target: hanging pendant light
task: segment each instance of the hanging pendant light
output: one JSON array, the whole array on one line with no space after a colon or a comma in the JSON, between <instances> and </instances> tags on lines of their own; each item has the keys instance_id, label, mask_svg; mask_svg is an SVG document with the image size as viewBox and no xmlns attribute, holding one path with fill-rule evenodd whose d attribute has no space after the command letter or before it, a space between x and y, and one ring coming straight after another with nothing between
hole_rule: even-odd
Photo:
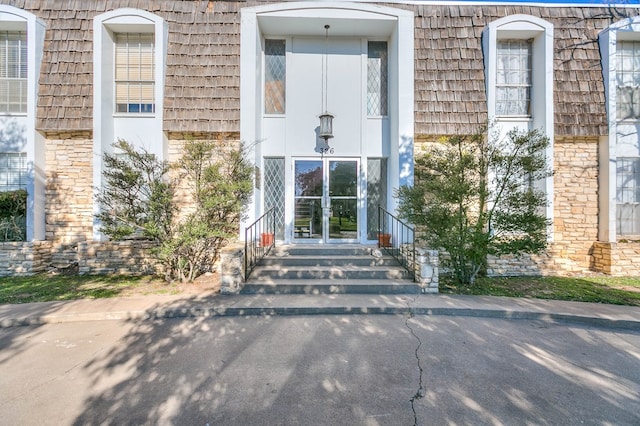
<instances>
[{"instance_id":1,"label":"hanging pendant light","mask_svg":"<svg viewBox=\"0 0 640 426\"><path fill-rule=\"evenodd\" d=\"M325 111L324 113L319 116L320 122L320 130L319 134L320 138L325 139L325 143L328 139L333 138L332 129L332 121L334 117L331 113Z\"/></svg>"},{"instance_id":2,"label":"hanging pendant light","mask_svg":"<svg viewBox=\"0 0 640 426\"><path fill-rule=\"evenodd\" d=\"M328 31L331 25L325 25L325 43L323 67L322 86L322 108L324 112L319 117L320 121L319 132L319 137L323 139L327 145L328 143L328 139L333 138L333 128L332 123L334 115L327 111L328 73Z\"/></svg>"}]
</instances>

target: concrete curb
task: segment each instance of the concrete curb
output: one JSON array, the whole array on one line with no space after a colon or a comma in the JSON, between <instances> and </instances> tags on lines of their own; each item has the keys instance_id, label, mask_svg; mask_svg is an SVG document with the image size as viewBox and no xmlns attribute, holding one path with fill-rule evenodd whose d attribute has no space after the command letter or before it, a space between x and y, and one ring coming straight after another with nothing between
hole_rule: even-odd
<instances>
[{"instance_id":1,"label":"concrete curb","mask_svg":"<svg viewBox=\"0 0 640 426\"><path fill-rule=\"evenodd\" d=\"M176 318L205 318L228 317L272 316L329 315L401 315L424 316L452 316L517 320L526 320L587 326L602 328L640 331L640 315L635 319L625 319L564 313L542 312L508 309L480 308L386 306L278 306L264 307L242 306L196 306L175 308L169 307L155 307L144 310L98 312L54 313L40 315L36 313L30 315L0 318L0 328L71 322L117 320L131 321L136 320L150 320Z\"/></svg>"}]
</instances>

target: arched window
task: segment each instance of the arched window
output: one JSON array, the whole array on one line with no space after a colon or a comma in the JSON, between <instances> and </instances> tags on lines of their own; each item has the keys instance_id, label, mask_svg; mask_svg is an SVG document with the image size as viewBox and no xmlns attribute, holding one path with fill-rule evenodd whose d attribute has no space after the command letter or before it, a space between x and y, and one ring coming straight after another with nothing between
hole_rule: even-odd
<instances>
[{"instance_id":1,"label":"arched window","mask_svg":"<svg viewBox=\"0 0 640 426\"><path fill-rule=\"evenodd\" d=\"M154 154L161 160L165 159L167 150L167 142L162 130L165 68L168 34L165 21L160 17L144 10L124 8L114 10L94 17L94 102L93 115L94 154L93 158L94 188L102 187L102 153L113 152L113 144L119 139L123 139ZM94 240L103 238L99 231L99 222L94 224ZM97 213L98 205L93 209Z\"/></svg>"}]
</instances>

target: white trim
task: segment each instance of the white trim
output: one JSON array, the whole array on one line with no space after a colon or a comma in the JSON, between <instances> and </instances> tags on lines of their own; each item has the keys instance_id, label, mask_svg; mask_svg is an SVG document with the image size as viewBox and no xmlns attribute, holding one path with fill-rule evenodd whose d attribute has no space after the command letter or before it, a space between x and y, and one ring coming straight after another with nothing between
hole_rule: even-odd
<instances>
[{"instance_id":1,"label":"white trim","mask_svg":"<svg viewBox=\"0 0 640 426\"><path fill-rule=\"evenodd\" d=\"M554 29L552 24L540 18L522 14L514 14L496 20L488 24L482 35L482 44L484 61L488 116L491 122L495 122L500 127L519 127L531 130L536 129L541 130L550 142L546 152L548 166L553 167L554 149L554 120L553 61ZM524 116L519 120L514 116L496 116L496 83L497 63L496 52L498 39L533 39L532 46L532 80L530 105L531 117ZM547 232L549 241L553 241L554 237L553 227L554 211L554 188L553 175L544 180L544 188L547 198L546 216L552 223Z\"/></svg>"},{"instance_id":2,"label":"white trim","mask_svg":"<svg viewBox=\"0 0 640 426\"><path fill-rule=\"evenodd\" d=\"M124 138L134 145L140 146L157 155L161 161L168 157L168 148L166 138L163 132L163 112L166 59L168 40L168 28L164 19L144 10L123 8L107 12L94 17L93 28L93 93L94 97L93 114L93 171L94 193L101 187L102 175L102 154L111 150L111 145L119 138ZM113 52L114 42L112 35L117 32L153 32L155 47L155 113L129 114L115 114L115 93L113 73ZM106 237L98 231L100 225L95 216L99 211L99 206L94 202L93 211L94 215L93 232L94 240L102 240Z\"/></svg>"},{"instance_id":3,"label":"white trim","mask_svg":"<svg viewBox=\"0 0 640 426\"><path fill-rule=\"evenodd\" d=\"M618 237L617 230L616 208L617 203L616 164L619 152L618 127L625 125L625 120L617 121L616 69L617 40L640 40L640 17L627 18L613 24L601 31L598 37L605 90L608 131L608 138L601 137L599 147L599 221L598 240L606 242L616 242ZM640 153L639 135L636 131L635 135L625 135L635 139L636 147Z\"/></svg>"},{"instance_id":4,"label":"white trim","mask_svg":"<svg viewBox=\"0 0 640 426\"><path fill-rule=\"evenodd\" d=\"M389 183L388 194L401 184L413 184L414 91L414 12L405 10L353 2L328 1L324 2L297 2L272 4L241 9L240 62L240 134L243 141L250 144L262 140L261 127L263 118L261 89L262 73L261 41L263 37L290 37L296 35L324 36L324 24L330 24L333 37L366 37L387 39L389 52L388 65L389 78L388 113L391 145L388 164ZM261 192L256 188L247 219L241 225L240 238L244 238L244 228L260 215ZM261 158L260 144L256 144L251 154L254 163ZM388 210L395 210L396 200L389 196ZM288 157L285 165L291 167ZM292 207L287 204L287 212Z\"/></svg>"},{"instance_id":5,"label":"white trim","mask_svg":"<svg viewBox=\"0 0 640 426\"><path fill-rule=\"evenodd\" d=\"M27 168L30 168L27 187L28 196L27 203L27 241L45 240L45 150L44 139L36 130L36 118L38 91L38 82L44 47L45 24L33 14L11 6L0 5L0 28L3 23L9 23L11 30L19 27L27 33L27 87L27 108L26 113L6 114L0 114L0 118L22 126L21 134L16 137L23 138L24 144L21 150L26 153Z\"/></svg>"}]
</instances>

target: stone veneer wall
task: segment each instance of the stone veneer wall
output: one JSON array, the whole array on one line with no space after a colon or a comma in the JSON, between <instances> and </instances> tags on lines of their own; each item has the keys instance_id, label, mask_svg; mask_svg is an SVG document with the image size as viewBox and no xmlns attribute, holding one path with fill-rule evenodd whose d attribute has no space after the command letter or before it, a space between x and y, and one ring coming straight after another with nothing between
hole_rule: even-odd
<instances>
[{"instance_id":1,"label":"stone veneer wall","mask_svg":"<svg viewBox=\"0 0 640 426\"><path fill-rule=\"evenodd\" d=\"M155 261L150 252L154 245L153 243L146 241L131 241L101 242L85 241L78 244L77 248L78 264L78 274L89 274L158 274L163 272L162 265Z\"/></svg>"},{"instance_id":2,"label":"stone veneer wall","mask_svg":"<svg viewBox=\"0 0 640 426\"><path fill-rule=\"evenodd\" d=\"M80 274L115 273L144 273L157 272L161 269L149 255L150 243L134 241L100 243L92 241L93 208L92 157L93 142L88 132L48 134L46 157L47 176L46 197L46 229L47 241L30 243L0 243L0 275L26 275L43 271L50 265L58 267L76 263ZM558 138L555 142L554 169L555 198L554 241L543 255L507 256L489 259L488 274L493 275L541 275L586 273L593 270L615 275L640 273L640 244L623 242L613 244L597 242L597 185L598 173L597 138L565 139ZM183 145L187 137L169 140L169 161L176 161L181 154ZM180 187L179 196L185 197L185 187ZM423 149L422 144L416 143L416 153ZM189 205L184 197L183 205Z\"/></svg>"},{"instance_id":3,"label":"stone veneer wall","mask_svg":"<svg viewBox=\"0 0 640 426\"><path fill-rule=\"evenodd\" d=\"M505 256L498 258L489 258L488 275L551 275L584 274L589 273L593 263L591 253L592 247L598 238L598 138L557 138L554 142L554 208L553 239L545 253L539 255Z\"/></svg>"},{"instance_id":4,"label":"stone veneer wall","mask_svg":"<svg viewBox=\"0 0 640 426\"><path fill-rule=\"evenodd\" d=\"M45 218L46 240L51 241L55 244L66 244L79 241L91 240L93 236L93 141L89 132L48 134L46 142L46 174L45 205Z\"/></svg>"},{"instance_id":5,"label":"stone veneer wall","mask_svg":"<svg viewBox=\"0 0 640 426\"><path fill-rule=\"evenodd\" d=\"M578 274L589 273L593 263L591 250L598 237L598 138L557 138L554 142L554 208L553 241L542 255L535 255L489 257L487 274L495 276L504 275L527 275ZM424 145L416 143L416 153L424 150ZM437 140L435 137L424 139Z\"/></svg>"},{"instance_id":6,"label":"stone veneer wall","mask_svg":"<svg viewBox=\"0 0 640 426\"><path fill-rule=\"evenodd\" d=\"M594 243L592 251L593 261L592 266L594 270L616 276L629 275L627 276L640 275L640 242L620 241L616 243L610 243L598 242Z\"/></svg>"},{"instance_id":7,"label":"stone veneer wall","mask_svg":"<svg viewBox=\"0 0 640 426\"><path fill-rule=\"evenodd\" d=\"M51 246L50 242L44 241L38 241L36 242L4 242L0 243L0 276L25 276L44 271L50 262L51 256Z\"/></svg>"}]
</instances>

